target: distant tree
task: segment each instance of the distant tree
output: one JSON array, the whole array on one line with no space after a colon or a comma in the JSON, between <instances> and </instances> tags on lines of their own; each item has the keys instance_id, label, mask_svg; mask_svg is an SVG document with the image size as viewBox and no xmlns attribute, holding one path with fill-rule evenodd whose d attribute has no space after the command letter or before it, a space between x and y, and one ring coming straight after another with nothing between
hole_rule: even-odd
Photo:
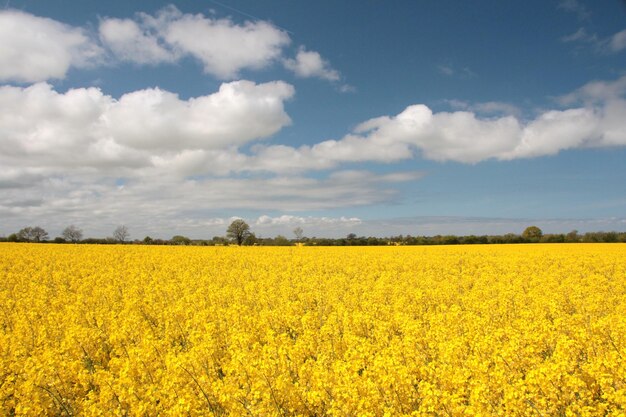
<instances>
[{"instance_id":1,"label":"distant tree","mask_svg":"<svg viewBox=\"0 0 626 417\"><path fill-rule=\"evenodd\" d=\"M7 238L7 242L19 242L19 238L18 234L14 233L11 233Z\"/></svg>"},{"instance_id":2,"label":"distant tree","mask_svg":"<svg viewBox=\"0 0 626 417\"><path fill-rule=\"evenodd\" d=\"M544 234L540 240L543 243L561 243L565 242L565 235L561 234Z\"/></svg>"},{"instance_id":3,"label":"distant tree","mask_svg":"<svg viewBox=\"0 0 626 417\"><path fill-rule=\"evenodd\" d=\"M235 219L229 226L227 230L227 237L232 240L238 245L242 245L246 239L250 234L250 228L248 224L242 219Z\"/></svg>"},{"instance_id":4,"label":"distant tree","mask_svg":"<svg viewBox=\"0 0 626 417\"><path fill-rule=\"evenodd\" d=\"M525 240L537 242L543 235L542 231L539 227L535 226L529 226L523 231L522 236Z\"/></svg>"},{"instance_id":5,"label":"distant tree","mask_svg":"<svg viewBox=\"0 0 626 417\"><path fill-rule=\"evenodd\" d=\"M291 243L285 236L279 235L273 239L273 244L276 246L287 246L291 245Z\"/></svg>"},{"instance_id":6,"label":"distant tree","mask_svg":"<svg viewBox=\"0 0 626 417\"><path fill-rule=\"evenodd\" d=\"M150 236L147 236L143 239L143 243L149 245L154 243L154 241Z\"/></svg>"},{"instance_id":7,"label":"distant tree","mask_svg":"<svg viewBox=\"0 0 626 417\"><path fill-rule=\"evenodd\" d=\"M49 237L48 232L47 232L42 228L38 226L37 226L32 229L32 233L33 239L35 242L39 242L47 240Z\"/></svg>"},{"instance_id":8,"label":"distant tree","mask_svg":"<svg viewBox=\"0 0 626 417\"><path fill-rule=\"evenodd\" d=\"M580 241L580 237L577 230L572 230L571 232L567 233L567 235L565 237L565 241L568 242L578 242Z\"/></svg>"},{"instance_id":9,"label":"distant tree","mask_svg":"<svg viewBox=\"0 0 626 417\"><path fill-rule=\"evenodd\" d=\"M114 230L113 234L113 238L117 241L121 243L123 243L128 240L130 236L128 228L124 225L120 225Z\"/></svg>"},{"instance_id":10,"label":"distant tree","mask_svg":"<svg viewBox=\"0 0 626 417\"><path fill-rule=\"evenodd\" d=\"M19 241L26 242L30 242L32 238L32 228L30 227L27 227L23 228L17 232L17 237Z\"/></svg>"},{"instance_id":11,"label":"distant tree","mask_svg":"<svg viewBox=\"0 0 626 417\"><path fill-rule=\"evenodd\" d=\"M74 243L76 243L83 239L83 234L82 230L73 225L70 225L64 229L62 233L62 237L67 241Z\"/></svg>"},{"instance_id":12,"label":"distant tree","mask_svg":"<svg viewBox=\"0 0 626 417\"><path fill-rule=\"evenodd\" d=\"M219 236L214 236L210 241L212 245L223 245L227 243L227 239L225 237Z\"/></svg>"},{"instance_id":13,"label":"distant tree","mask_svg":"<svg viewBox=\"0 0 626 417\"><path fill-rule=\"evenodd\" d=\"M48 234L42 227L37 226L35 227L27 227L20 230L17 234L17 236L20 241L33 242L40 242L48 239Z\"/></svg>"},{"instance_id":14,"label":"distant tree","mask_svg":"<svg viewBox=\"0 0 626 417\"><path fill-rule=\"evenodd\" d=\"M353 233L351 233L347 235L347 239L349 240L353 240L357 238L357 235Z\"/></svg>"},{"instance_id":15,"label":"distant tree","mask_svg":"<svg viewBox=\"0 0 626 417\"><path fill-rule=\"evenodd\" d=\"M258 239L254 233L250 232L246 237L243 243L244 245L248 245L250 246L258 244Z\"/></svg>"},{"instance_id":16,"label":"distant tree","mask_svg":"<svg viewBox=\"0 0 626 417\"><path fill-rule=\"evenodd\" d=\"M189 245L191 244L191 240L187 237L179 235L175 235L177 236L173 236L170 240L171 243L175 245Z\"/></svg>"},{"instance_id":17,"label":"distant tree","mask_svg":"<svg viewBox=\"0 0 626 417\"><path fill-rule=\"evenodd\" d=\"M65 238L61 237L55 237L53 241L55 243L60 244L65 243L68 241Z\"/></svg>"},{"instance_id":18,"label":"distant tree","mask_svg":"<svg viewBox=\"0 0 626 417\"><path fill-rule=\"evenodd\" d=\"M304 235L304 232L302 228L298 226L294 229L293 230L294 235L296 236L296 240L299 242L303 239Z\"/></svg>"}]
</instances>

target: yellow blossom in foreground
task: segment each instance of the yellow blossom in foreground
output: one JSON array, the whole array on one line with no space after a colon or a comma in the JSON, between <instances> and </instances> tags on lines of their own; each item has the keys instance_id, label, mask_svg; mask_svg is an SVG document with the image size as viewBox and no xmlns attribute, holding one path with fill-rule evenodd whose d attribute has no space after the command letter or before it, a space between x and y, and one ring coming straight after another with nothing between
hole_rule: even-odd
<instances>
[{"instance_id":1,"label":"yellow blossom in foreground","mask_svg":"<svg viewBox=\"0 0 626 417\"><path fill-rule=\"evenodd\" d=\"M0 244L0 416L154 416L158 415L275 416L624 416L626 407L626 245L610 244L346 248L178 247Z\"/></svg>"}]
</instances>

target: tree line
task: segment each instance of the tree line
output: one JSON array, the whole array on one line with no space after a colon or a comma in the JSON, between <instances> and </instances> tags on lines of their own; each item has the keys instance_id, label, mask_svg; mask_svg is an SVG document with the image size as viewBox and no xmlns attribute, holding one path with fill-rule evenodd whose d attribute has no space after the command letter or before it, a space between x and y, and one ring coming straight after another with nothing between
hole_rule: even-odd
<instances>
[{"instance_id":1,"label":"tree line","mask_svg":"<svg viewBox=\"0 0 626 417\"><path fill-rule=\"evenodd\" d=\"M437 245L551 243L626 243L626 232L588 232L582 234L575 230L565 234L545 234L536 226L529 226L520 234L510 233L502 235L446 235L420 236L402 235L386 237L358 236L353 232L342 238L329 238L305 237L302 227L296 227L293 231L294 237L290 238L280 235L273 237L257 237L251 230L249 225L243 219L236 219L228 226L225 236L215 236L210 239L191 239L182 235L176 235L169 239L158 239L147 236L142 239L131 240L129 228L123 225L116 227L110 237L102 238L84 238L83 230L73 225L66 227L60 236L51 239L48 233L41 226L26 227L6 237L0 237L0 242L68 243L81 244L134 244L157 245L186 245L209 246L240 245L253 246L288 246L297 245L320 246L373 246L396 245Z\"/></svg>"}]
</instances>

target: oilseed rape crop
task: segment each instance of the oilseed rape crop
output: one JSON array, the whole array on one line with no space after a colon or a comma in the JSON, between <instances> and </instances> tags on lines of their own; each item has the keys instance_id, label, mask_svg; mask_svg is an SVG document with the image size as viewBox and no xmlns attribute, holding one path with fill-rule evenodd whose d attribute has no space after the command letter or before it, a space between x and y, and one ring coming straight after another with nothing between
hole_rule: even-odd
<instances>
[{"instance_id":1,"label":"oilseed rape crop","mask_svg":"<svg viewBox=\"0 0 626 417\"><path fill-rule=\"evenodd\" d=\"M626 245L602 244L344 248L290 247L179 247L0 244L0 416L433 416L626 416Z\"/></svg>"}]
</instances>

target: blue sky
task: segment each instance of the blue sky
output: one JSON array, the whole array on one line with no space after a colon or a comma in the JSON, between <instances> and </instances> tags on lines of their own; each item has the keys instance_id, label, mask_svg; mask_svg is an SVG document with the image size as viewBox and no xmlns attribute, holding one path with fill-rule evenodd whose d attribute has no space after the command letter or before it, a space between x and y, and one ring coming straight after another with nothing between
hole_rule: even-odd
<instances>
[{"instance_id":1,"label":"blue sky","mask_svg":"<svg viewBox=\"0 0 626 417\"><path fill-rule=\"evenodd\" d=\"M593 2L578 0L513 2L334 1L123 1L9 1L0 12L0 234L6 235L28 225L43 225L53 236L72 223L91 236L107 236L120 223L128 226L134 238L186 235L196 238L222 235L233 217L243 217L260 236L288 235L299 225L308 236L456 234L520 233L530 223L552 232L626 229L626 5L619 1Z\"/></svg>"}]
</instances>

